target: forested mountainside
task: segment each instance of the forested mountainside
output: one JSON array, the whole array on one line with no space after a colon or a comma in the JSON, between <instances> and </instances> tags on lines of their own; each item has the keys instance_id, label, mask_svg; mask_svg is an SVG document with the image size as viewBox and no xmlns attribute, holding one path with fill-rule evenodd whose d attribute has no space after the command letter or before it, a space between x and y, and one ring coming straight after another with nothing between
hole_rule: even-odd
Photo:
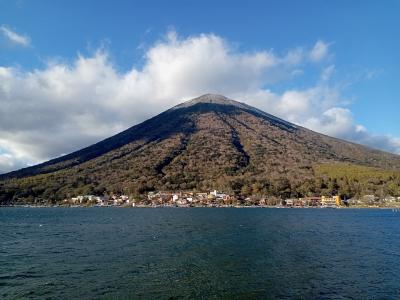
<instances>
[{"instance_id":1,"label":"forested mountainside","mask_svg":"<svg viewBox=\"0 0 400 300\"><path fill-rule=\"evenodd\" d=\"M388 190L392 194L399 194L400 174L400 156L372 149L346 141L326 136L287 122L248 105L217 95L207 94L176 106L144 122L91 146L62 157L34 166L9 173L0 176L0 202L5 203L28 202L38 199L56 201L79 194L138 194L153 190L207 190L214 189L237 194L260 194L286 197L308 195L319 193L345 193L350 197L358 194ZM385 174L380 177L375 174Z\"/></svg>"}]
</instances>

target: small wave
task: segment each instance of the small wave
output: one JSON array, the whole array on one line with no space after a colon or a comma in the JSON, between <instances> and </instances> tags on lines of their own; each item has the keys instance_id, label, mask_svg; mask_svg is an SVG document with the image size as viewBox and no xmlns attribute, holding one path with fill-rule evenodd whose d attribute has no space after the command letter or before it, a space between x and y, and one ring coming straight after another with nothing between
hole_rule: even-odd
<instances>
[{"instance_id":1,"label":"small wave","mask_svg":"<svg viewBox=\"0 0 400 300\"><path fill-rule=\"evenodd\" d=\"M30 273L22 273L24 274L7 275L0 275L0 280L8 280L23 279L36 278L40 278L44 276Z\"/></svg>"}]
</instances>

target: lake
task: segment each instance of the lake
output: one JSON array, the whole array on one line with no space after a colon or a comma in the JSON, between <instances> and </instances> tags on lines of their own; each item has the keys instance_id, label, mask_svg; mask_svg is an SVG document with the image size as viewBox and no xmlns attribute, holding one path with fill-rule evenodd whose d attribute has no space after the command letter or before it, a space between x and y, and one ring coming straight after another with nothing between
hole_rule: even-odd
<instances>
[{"instance_id":1,"label":"lake","mask_svg":"<svg viewBox=\"0 0 400 300\"><path fill-rule=\"evenodd\" d=\"M0 208L0 299L7 299L172 299L346 299L400 299L400 213L379 209L302 209L228 208Z\"/></svg>"}]
</instances>

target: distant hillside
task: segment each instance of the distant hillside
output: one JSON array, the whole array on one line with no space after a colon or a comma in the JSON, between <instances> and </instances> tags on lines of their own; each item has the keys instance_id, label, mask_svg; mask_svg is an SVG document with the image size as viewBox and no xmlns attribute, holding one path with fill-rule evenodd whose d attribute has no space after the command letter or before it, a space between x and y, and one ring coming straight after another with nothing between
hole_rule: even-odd
<instances>
[{"instance_id":1,"label":"distant hillside","mask_svg":"<svg viewBox=\"0 0 400 300\"><path fill-rule=\"evenodd\" d=\"M79 194L93 194L114 193L137 194L152 190L172 190L195 189L200 190L217 189L232 193L251 194L255 193L282 196L291 196L328 192L317 178L323 176L315 171L321 164L340 165L352 165L377 168L396 172L400 170L400 156L372 149L352 143L323 135L295 125L250 106L221 96L208 94L176 106L138 125L89 147L39 165L0 175L0 200L4 203L23 201L29 202L35 199L59 200Z\"/></svg>"}]
</instances>

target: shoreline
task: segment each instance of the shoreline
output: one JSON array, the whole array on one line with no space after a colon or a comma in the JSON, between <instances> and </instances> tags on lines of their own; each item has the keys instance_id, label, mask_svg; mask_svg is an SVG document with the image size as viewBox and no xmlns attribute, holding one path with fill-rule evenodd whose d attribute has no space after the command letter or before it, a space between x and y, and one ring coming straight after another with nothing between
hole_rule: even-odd
<instances>
[{"instance_id":1,"label":"shoreline","mask_svg":"<svg viewBox=\"0 0 400 300\"><path fill-rule=\"evenodd\" d=\"M251 206L205 206L180 206L160 205L156 206L146 205L128 206L106 205L102 206L98 205L87 206L83 205L75 205L71 206L63 205L30 205L22 204L20 205L0 205L0 208L68 208L72 209L77 208L119 208L130 209L141 208L239 208L248 208L279 209L335 209L385 209L400 210L400 206L387 206L383 207L377 206L353 206L347 207L343 206L337 207L296 207L274 206L261 206L257 205Z\"/></svg>"}]
</instances>

